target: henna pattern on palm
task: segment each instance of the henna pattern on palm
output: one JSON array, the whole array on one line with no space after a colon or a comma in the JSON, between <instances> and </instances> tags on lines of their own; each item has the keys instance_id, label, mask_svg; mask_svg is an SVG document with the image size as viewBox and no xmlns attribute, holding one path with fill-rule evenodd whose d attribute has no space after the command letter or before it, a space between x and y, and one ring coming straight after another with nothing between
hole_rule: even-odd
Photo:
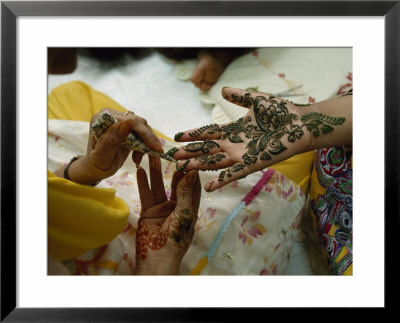
<instances>
[{"instance_id":1,"label":"henna pattern on palm","mask_svg":"<svg viewBox=\"0 0 400 323\"><path fill-rule=\"evenodd\" d=\"M164 247L167 243L169 241L177 246L179 250L186 250L190 243L194 232L193 218L190 218L189 209L184 209L180 212L185 216L171 216L166 219L167 223L164 227L162 222L158 223L148 224L146 219L139 219L139 222L137 234L137 240L136 253L144 261L147 257L149 249L158 250Z\"/></svg>"},{"instance_id":2,"label":"henna pattern on palm","mask_svg":"<svg viewBox=\"0 0 400 323\"><path fill-rule=\"evenodd\" d=\"M214 141L210 140L204 140L203 142L199 142L191 143L183 147L184 150L187 151L192 152L196 152L200 151L204 153L209 153L211 149L220 147L219 144Z\"/></svg>"},{"instance_id":3,"label":"henna pattern on palm","mask_svg":"<svg viewBox=\"0 0 400 323\"><path fill-rule=\"evenodd\" d=\"M193 132L189 133L190 136L195 138L202 134L203 132L207 131L208 134L213 134L222 130L218 124L211 124L209 125L208 125L201 127Z\"/></svg>"},{"instance_id":4,"label":"henna pattern on palm","mask_svg":"<svg viewBox=\"0 0 400 323\"><path fill-rule=\"evenodd\" d=\"M139 219L138 231L137 232L137 243L136 250L137 254L144 260L146 259L148 253L148 249L158 250L165 246L167 242L168 236L168 230L161 230L161 223L157 223L148 225L146 219Z\"/></svg>"},{"instance_id":5,"label":"henna pattern on palm","mask_svg":"<svg viewBox=\"0 0 400 323\"><path fill-rule=\"evenodd\" d=\"M212 155L201 155L195 158L195 160L197 160L203 165L207 164L209 166L214 165L218 162L225 158L226 158L225 154L219 153Z\"/></svg>"},{"instance_id":6,"label":"henna pattern on palm","mask_svg":"<svg viewBox=\"0 0 400 323\"><path fill-rule=\"evenodd\" d=\"M287 135L287 140L292 143L301 138L304 134L304 128L315 136L332 132L335 129L331 126L342 124L346 118L338 117L332 117L315 112L305 114L300 119L303 124L295 124L294 121L298 120L298 116L288 110L286 101L277 101L273 95L268 97L262 96L252 97L250 92L242 96L231 95L233 103L237 103L245 107L249 107L253 106L255 122L257 124L252 123L252 119L249 115L239 119L235 122L222 127L222 139L227 139L233 143L239 143L244 142L238 134L244 134L247 139L251 139L246 146L247 152L242 156L244 164L249 165L257 162L258 158L263 161L270 160L274 154L276 156L288 148L282 143L281 138Z\"/></svg>"}]
</instances>

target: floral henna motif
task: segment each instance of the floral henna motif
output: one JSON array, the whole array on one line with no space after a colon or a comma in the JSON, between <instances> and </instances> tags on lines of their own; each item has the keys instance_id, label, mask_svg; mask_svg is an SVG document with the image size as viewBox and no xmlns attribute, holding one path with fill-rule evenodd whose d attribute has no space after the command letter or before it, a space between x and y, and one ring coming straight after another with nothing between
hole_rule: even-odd
<instances>
[{"instance_id":1,"label":"floral henna motif","mask_svg":"<svg viewBox=\"0 0 400 323\"><path fill-rule=\"evenodd\" d=\"M204 140L203 142L199 142L191 143L187 145L184 147L182 148L186 151L192 152L196 152L200 151L204 153L209 153L211 149L215 147L219 148L220 147L219 144L211 140Z\"/></svg>"},{"instance_id":2,"label":"floral henna motif","mask_svg":"<svg viewBox=\"0 0 400 323\"><path fill-rule=\"evenodd\" d=\"M208 166L213 165L220 161L224 158L226 158L225 154L219 153L212 155L201 155L195 158L195 160L197 160L203 165L207 164Z\"/></svg>"},{"instance_id":3,"label":"floral henna motif","mask_svg":"<svg viewBox=\"0 0 400 323\"><path fill-rule=\"evenodd\" d=\"M193 236L194 230L193 220L190 216L190 212L189 209L184 209L180 211L185 217L172 217L167 221L169 221L168 226L170 233L170 238L176 243L179 248L183 249L187 248L191 241L191 237Z\"/></svg>"},{"instance_id":4,"label":"floral henna motif","mask_svg":"<svg viewBox=\"0 0 400 323\"><path fill-rule=\"evenodd\" d=\"M245 107L253 107L255 120L256 124L252 124L252 118L248 116L239 119L235 122L222 127L223 134L221 139L227 139L233 143L239 143L243 142L242 138L238 135L244 135L247 139L251 139L247 145L247 152L242 156L244 164L251 165L259 160L270 160L272 155L277 155L288 148L282 143L281 138L287 136L288 141L293 143L304 135L303 127L314 136L330 133L335 129L331 126L341 125L345 120L345 118L339 117L332 117L316 112L308 113L302 116L300 120L303 124L295 124L294 121L298 120L298 116L288 110L286 101L277 101L274 96L265 97L263 96L252 97L251 93L247 93L243 96L237 96L232 94L232 102L237 103Z\"/></svg>"},{"instance_id":5,"label":"floral henna motif","mask_svg":"<svg viewBox=\"0 0 400 323\"><path fill-rule=\"evenodd\" d=\"M145 220L140 219L140 225L138 226L137 237L137 242L136 251L137 255L141 257L144 261L146 258L148 253L148 249L158 250L165 246L167 242L168 236L168 230L161 230L161 224L156 224L149 226Z\"/></svg>"},{"instance_id":6,"label":"floral henna motif","mask_svg":"<svg viewBox=\"0 0 400 323\"><path fill-rule=\"evenodd\" d=\"M192 137L197 137L203 133L203 132L208 131L207 133L209 134L213 134L216 132L222 131L218 124L211 124L202 127L198 129L193 132L192 132L188 134Z\"/></svg>"},{"instance_id":7,"label":"floral henna motif","mask_svg":"<svg viewBox=\"0 0 400 323\"><path fill-rule=\"evenodd\" d=\"M233 173L239 172L240 171L245 167L243 164L237 163L238 164L234 164L232 167L228 168L220 173L218 179L219 182L223 181L225 177L232 177Z\"/></svg>"},{"instance_id":8,"label":"floral henna motif","mask_svg":"<svg viewBox=\"0 0 400 323\"><path fill-rule=\"evenodd\" d=\"M190 213L189 209L184 209L180 212L185 216L183 217L176 216L168 218L166 226L163 229L161 223L150 225L143 219L139 219L139 222L137 234L137 240L136 253L144 261L147 257L149 249L158 250L164 247L167 243L169 241L177 245L179 249L186 249L191 241L194 231L193 219L189 217Z\"/></svg>"}]
</instances>

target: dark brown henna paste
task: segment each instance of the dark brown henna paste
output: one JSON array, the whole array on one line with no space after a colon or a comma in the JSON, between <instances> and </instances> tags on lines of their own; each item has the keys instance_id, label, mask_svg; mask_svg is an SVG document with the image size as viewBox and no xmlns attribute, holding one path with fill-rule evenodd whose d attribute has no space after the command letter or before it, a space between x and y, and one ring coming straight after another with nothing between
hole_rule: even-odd
<instances>
[{"instance_id":1,"label":"dark brown henna paste","mask_svg":"<svg viewBox=\"0 0 400 323\"><path fill-rule=\"evenodd\" d=\"M174 141L179 141L180 137L181 138L183 134L183 132L179 132L177 133L176 133L174 137Z\"/></svg>"},{"instance_id":2,"label":"dark brown henna paste","mask_svg":"<svg viewBox=\"0 0 400 323\"><path fill-rule=\"evenodd\" d=\"M173 147L164 154L171 157L173 157L173 156L179 149L175 147Z\"/></svg>"},{"instance_id":3,"label":"dark brown henna paste","mask_svg":"<svg viewBox=\"0 0 400 323\"><path fill-rule=\"evenodd\" d=\"M193 222L192 218L190 218L190 213L189 209L184 209L180 211L184 216L174 218L169 224L173 228L170 232L170 237L177 243L179 247L184 248L190 243L192 234L194 233L194 229Z\"/></svg>"},{"instance_id":4,"label":"dark brown henna paste","mask_svg":"<svg viewBox=\"0 0 400 323\"><path fill-rule=\"evenodd\" d=\"M193 132L192 132L188 134L192 137L197 137L203 133L203 132L207 131L208 134L213 134L216 132L222 131L218 124L211 124L202 127L198 129Z\"/></svg>"},{"instance_id":5,"label":"dark brown henna paste","mask_svg":"<svg viewBox=\"0 0 400 323\"><path fill-rule=\"evenodd\" d=\"M234 172L235 173L241 171L245 166L245 165L238 163L236 164L235 164L231 167L226 169L226 170L221 172L219 175L218 181L220 182L224 180L225 176L231 178Z\"/></svg>"},{"instance_id":6,"label":"dark brown henna paste","mask_svg":"<svg viewBox=\"0 0 400 323\"><path fill-rule=\"evenodd\" d=\"M220 161L224 158L226 158L226 155L221 153L216 153L218 154L210 155L202 155L195 158L195 160L197 160L203 165L207 164L208 166L213 165Z\"/></svg>"},{"instance_id":7,"label":"dark brown henna paste","mask_svg":"<svg viewBox=\"0 0 400 323\"><path fill-rule=\"evenodd\" d=\"M186 151L192 152L196 152L200 151L204 153L209 153L211 149L216 147L218 148L220 147L219 144L213 141L209 140L204 140L203 142L199 142L191 143L187 145L184 147L182 148Z\"/></svg>"},{"instance_id":8,"label":"dark brown henna paste","mask_svg":"<svg viewBox=\"0 0 400 323\"><path fill-rule=\"evenodd\" d=\"M186 160L184 164L182 166L178 166L178 162L176 165L176 170L181 171L183 171L187 166L190 162L190 160Z\"/></svg>"},{"instance_id":9,"label":"dark brown henna paste","mask_svg":"<svg viewBox=\"0 0 400 323\"><path fill-rule=\"evenodd\" d=\"M222 127L222 140L228 140L233 143L239 143L243 142L241 135L250 140L246 147L249 150L242 156L244 164L249 165L257 162L259 157L262 160L270 160L273 155L277 155L287 149L280 139L286 135L289 142L294 142L302 137L304 134L303 128L311 132L313 136L317 136L329 133L335 129L331 126L341 125L345 120L345 118L337 117L331 117L317 112L307 113L301 117L302 124L295 124L294 121L298 120L298 116L294 113L290 113L287 107L287 101L277 101L274 96L265 97L263 96L252 97L251 93L247 93L242 96L231 95L233 103L237 103L248 108L253 106L255 120L256 124L249 124L253 119L249 116L239 119L235 122Z\"/></svg>"}]
</instances>

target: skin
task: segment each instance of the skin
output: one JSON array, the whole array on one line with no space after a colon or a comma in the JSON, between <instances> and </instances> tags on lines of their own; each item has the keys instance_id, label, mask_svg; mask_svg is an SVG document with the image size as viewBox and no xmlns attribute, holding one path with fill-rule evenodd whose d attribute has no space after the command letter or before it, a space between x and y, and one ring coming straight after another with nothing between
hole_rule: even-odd
<instances>
[{"instance_id":1,"label":"skin","mask_svg":"<svg viewBox=\"0 0 400 323\"><path fill-rule=\"evenodd\" d=\"M212 191L229 183L300 153L319 148L350 144L352 140L352 96L346 96L301 107L289 101L261 92L252 92L240 89L224 88L221 93L227 101L244 108L248 109L248 114L234 122L220 125L209 125L194 129L184 131L179 140L181 142L198 140L203 141L187 145L186 147L197 147L201 149L188 149L184 147L174 153L174 158L181 161L177 164L177 168L184 166L186 171L194 169L203 170L212 170L225 169L214 179L205 185L205 191ZM206 146L205 142L214 142L205 156L201 148ZM219 154L224 157L215 158Z\"/></svg>"},{"instance_id":2,"label":"skin","mask_svg":"<svg viewBox=\"0 0 400 323\"><path fill-rule=\"evenodd\" d=\"M91 120L89 130L94 121L102 111L107 110L120 122L113 124L97 141L91 131L89 131L89 138L87 148L87 153L71 164L68 172L72 181L81 184L90 185L113 175L125 162L131 150L120 146L128 135L132 131L139 136L150 149L159 152L163 152L160 141L151 129L146 120L137 115L131 114L126 115L122 112L107 108L94 115ZM134 152L131 157L136 164L140 163L143 154L138 152ZM54 173L60 177L64 177L64 167L62 167Z\"/></svg>"},{"instance_id":3,"label":"skin","mask_svg":"<svg viewBox=\"0 0 400 323\"><path fill-rule=\"evenodd\" d=\"M149 156L150 162L150 185L145 171L142 167L137 170L137 180L142 208L138 224L136 239L136 274L147 275L178 275L179 266L183 257L187 250L193 237L200 202L201 190L200 180L197 171L191 171L185 174L181 172L175 172L172 179L171 188L171 197L168 201L165 191L162 176L161 165L159 158Z\"/></svg>"}]
</instances>

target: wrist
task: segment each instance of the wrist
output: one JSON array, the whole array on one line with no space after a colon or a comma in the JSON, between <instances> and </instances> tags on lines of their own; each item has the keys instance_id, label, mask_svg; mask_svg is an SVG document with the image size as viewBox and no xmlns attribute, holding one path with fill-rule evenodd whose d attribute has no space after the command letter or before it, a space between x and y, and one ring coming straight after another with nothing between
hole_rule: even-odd
<instances>
[{"instance_id":1,"label":"wrist","mask_svg":"<svg viewBox=\"0 0 400 323\"><path fill-rule=\"evenodd\" d=\"M73 158L69 164L64 170L64 178L68 179L76 183L86 185L90 185L94 186L103 179L99 176L93 173L90 168L88 160L86 156L78 156Z\"/></svg>"},{"instance_id":2,"label":"wrist","mask_svg":"<svg viewBox=\"0 0 400 323\"><path fill-rule=\"evenodd\" d=\"M142 260L137 261L135 269L135 275L179 275L179 270L180 262L170 258L162 258L158 259L152 259L152 261L140 261Z\"/></svg>"},{"instance_id":3,"label":"wrist","mask_svg":"<svg viewBox=\"0 0 400 323\"><path fill-rule=\"evenodd\" d=\"M299 154L307 152L313 150L314 142L313 136L311 134L307 129L303 127L302 116L308 113L315 111L311 105L306 105L308 106L295 106L294 110L296 111L294 112L298 117L298 124L301 128L302 126L303 135L299 139L295 150L296 150L295 154Z\"/></svg>"}]
</instances>

